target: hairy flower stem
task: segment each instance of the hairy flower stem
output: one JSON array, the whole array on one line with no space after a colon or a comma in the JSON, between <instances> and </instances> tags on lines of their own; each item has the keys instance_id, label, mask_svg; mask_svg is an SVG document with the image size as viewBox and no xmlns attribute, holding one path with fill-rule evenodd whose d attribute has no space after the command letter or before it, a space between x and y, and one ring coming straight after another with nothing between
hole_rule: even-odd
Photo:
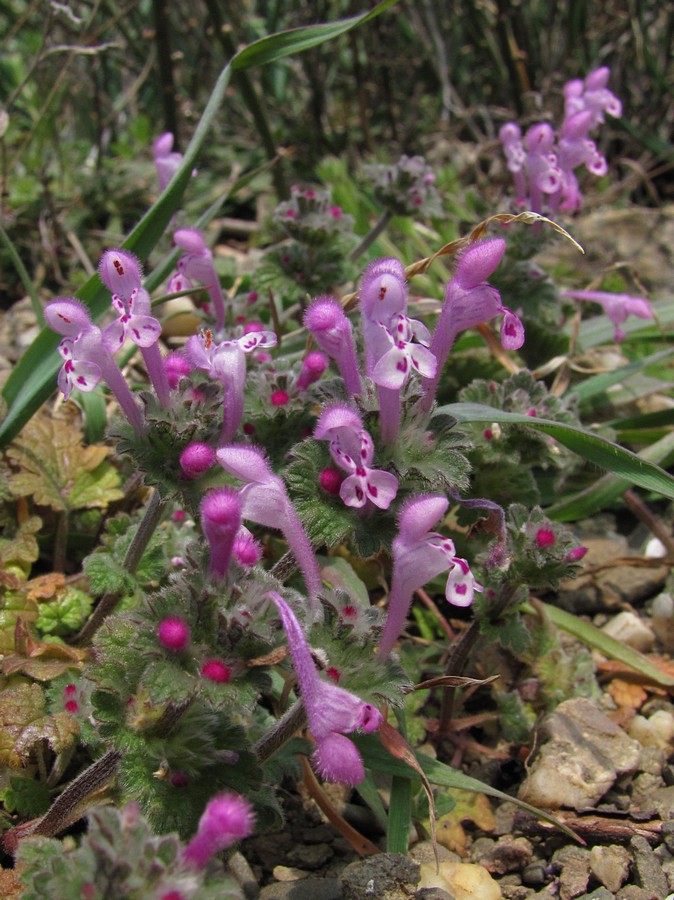
<instances>
[{"instance_id":1,"label":"hairy flower stem","mask_svg":"<svg viewBox=\"0 0 674 900\"><path fill-rule=\"evenodd\" d=\"M52 837L70 826L84 815L93 803L100 802L100 791L115 773L122 755L121 751L113 750L108 752L89 767L70 783L56 799L46 814L42 817L5 833L2 840L4 849L8 852L14 854L21 838L33 835Z\"/></svg>"},{"instance_id":2,"label":"hairy flower stem","mask_svg":"<svg viewBox=\"0 0 674 900\"><path fill-rule=\"evenodd\" d=\"M165 503L156 489L151 495L143 516L125 554L123 568L130 574L134 574L163 514ZM74 643L79 644L88 644L107 616L113 612L121 598L119 592L110 592L103 595L90 617L76 637Z\"/></svg>"},{"instance_id":3,"label":"hairy flower stem","mask_svg":"<svg viewBox=\"0 0 674 900\"><path fill-rule=\"evenodd\" d=\"M263 763L282 747L295 733L306 725L307 721L306 713L302 700L297 700L268 732L256 742L253 748L259 762Z\"/></svg>"},{"instance_id":4,"label":"hairy flower stem","mask_svg":"<svg viewBox=\"0 0 674 900\"><path fill-rule=\"evenodd\" d=\"M466 631L464 631L452 647L445 669L445 675L461 675L469 657L481 635L480 623L478 619L474 619ZM443 691L441 705L438 730L438 736L441 741L449 734L453 713L456 688L450 688ZM494 599L491 604L488 618L492 624L498 621L502 614L507 608L517 592L517 585L508 585L503 588L499 596Z\"/></svg>"},{"instance_id":5,"label":"hairy flower stem","mask_svg":"<svg viewBox=\"0 0 674 900\"><path fill-rule=\"evenodd\" d=\"M388 210L386 210L371 230L363 239L359 245L352 251L349 257L350 261L354 261L360 256L367 251L371 245L387 227L393 217L392 213Z\"/></svg>"}]
</instances>

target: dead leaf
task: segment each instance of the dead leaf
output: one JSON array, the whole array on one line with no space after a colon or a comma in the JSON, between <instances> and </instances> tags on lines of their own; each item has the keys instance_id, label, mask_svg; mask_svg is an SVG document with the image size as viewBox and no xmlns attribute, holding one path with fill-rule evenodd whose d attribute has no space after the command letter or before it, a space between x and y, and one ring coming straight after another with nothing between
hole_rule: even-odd
<instances>
[{"instance_id":1,"label":"dead leaf","mask_svg":"<svg viewBox=\"0 0 674 900\"><path fill-rule=\"evenodd\" d=\"M631 709L638 710L648 698L648 694L644 688L637 684L627 682L615 677L609 685L608 690L618 707L625 707Z\"/></svg>"},{"instance_id":2,"label":"dead leaf","mask_svg":"<svg viewBox=\"0 0 674 900\"><path fill-rule=\"evenodd\" d=\"M472 822L483 831L490 832L495 829L495 819L489 800L485 795L461 790L452 790L451 794L455 801L455 805L453 809L439 820L435 832L438 843L463 857L467 856L467 836L463 826L463 822Z\"/></svg>"},{"instance_id":3,"label":"dead leaf","mask_svg":"<svg viewBox=\"0 0 674 900\"><path fill-rule=\"evenodd\" d=\"M5 690L0 693L0 763L14 769L20 768L27 760L33 746L43 740L47 741L57 754L72 744L79 733L79 724L68 712L60 712L52 716L44 714L45 696L42 688L36 684L21 683Z\"/></svg>"}]
</instances>

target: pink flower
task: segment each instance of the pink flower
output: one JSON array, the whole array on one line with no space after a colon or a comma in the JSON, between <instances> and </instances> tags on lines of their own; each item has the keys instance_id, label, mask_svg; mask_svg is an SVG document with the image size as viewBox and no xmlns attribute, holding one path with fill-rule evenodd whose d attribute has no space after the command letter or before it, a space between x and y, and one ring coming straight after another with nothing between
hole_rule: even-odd
<instances>
[{"instance_id":1,"label":"pink flower","mask_svg":"<svg viewBox=\"0 0 674 900\"><path fill-rule=\"evenodd\" d=\"M645 319L653 319L654 315L652 307L648 300L642 297L636 297L629 295L598 291L565 290L561 292L561 296L583 301L593 302L602 306L604 311L615 327L614 338L617 343L625 340L626 334L619 326L625 322L630 315Z\"/></svg>"},{"instance_id":2,"label":"pink flower","mask_svg":"<svg viewBox=\"0 0 674 900\"><path fill-rule=\"evenodd\" d=\"M307 640L291 608L277 592L270 591L267 596L274 602L279 611L290 649L294 667L311 734L316 742L316 749L312 758L315 768L324 779L353 786L360 783L365 775L363 762L354 744L344 735L359 729L367 733L375 731L381 726L382 715L375 707L333 683L322 681L313 661Z\"/></svg>"},{"instance_id":3,"label":"pink flower","mask_svg":"<svg viewBox=\"0 0 674 900\"><path fill-rule=\"evenodd\" d=\"M403 505L398 517L399 531L393 542L393 572L387 619L379 642L379 653L383 659L388 656L404 625L411 604L414 591L444 571L448 571L445 593L448 602L461 607L469 606L472 602L475 591L482 591L482 586L477 583L465 559L457 557L453 542L442 534L430 531L431 527L445 515L449 504L447 499L441 495L430 494L413 497Z\"/></svg>"},{"instance_id":4,"label":"pink flower","mask_svg":"<svg viewBox=\"0 0 674 900\"><path fill-rule=\"evenodd\" d=\"M246 798L232 793L221 793L210 800L200 820L197 833L184 850L184 859L196 868L201 869L205 866L214 854L249 836L254 828L254 814L250 803Z\"/></svg>"},{"instance_id":5,"label":"pink flower","mask_svg":"<svg viewBox=\"0 0 674 900\"><path fill-rule=\"evenodd\" d=\"M190 630L188 625L185 620L179 617L167 617L160 622L157 631L157 636L160 644L167 649L177 653L183 650L188 644L190 640Z\"/></svg>"}]
</instances>

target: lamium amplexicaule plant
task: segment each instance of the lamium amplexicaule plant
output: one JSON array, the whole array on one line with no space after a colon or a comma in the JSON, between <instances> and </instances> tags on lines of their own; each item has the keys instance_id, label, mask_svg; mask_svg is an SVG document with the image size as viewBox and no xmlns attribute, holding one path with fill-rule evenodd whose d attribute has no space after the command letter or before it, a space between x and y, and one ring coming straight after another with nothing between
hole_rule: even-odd
<instances>
[{"instance_id":1,"label":"lamium amplexicaule plant","mask_svg":"<svg viewBox=\"0 0 674 900\"><path fill-rule=\"evenodd\" d=\"M354 234L351 215L331 201L328 187L295 186L271 217L281 240L268 251L244 295L223 290L206 232L176 215L169 225L177 263L164 293L193 293L202 325L181 346L164 344L161 297L151 297L140 258L121 246L105 249L97 272L110 300L110 315L101 316L75 296L57 297L44 307L46 325L60 336L58 387L65 401L101 391L115 404L109 427L121 471L145 487L143 509L108 519L100 542L80 565L96 608L81 620L77 648L40 700L39 742L14 746L12 790L19 797L22 766L44 770L51 755L56 761L32 807L25 790L13 806L31 818L10 831L4 846L17 850L27 897L98 897L101 884L115 884L114 896L180 899L242 896L221 863L242 838L278 826L282 815L276 791L284 775L299 776L298 756L306 756L319 779L359 789L389 751L394 720L405 733L405 701L419 675L407 650L414 593L425 587L443 598L463 625L448 658L439 636L424 657L424 673L460 677L480 637L524 654L532 640L524 612L532 590L549 590L578 569L585 549L567 528L540 508L578 468L567 446L608 467L617 453L625 475L634 456L581 426L573 392L562 397L521 365L527 357L525 327L536 314L536 283L545 295L547 321L559 332L571 302L598 302L615 325L618 342L627 316L653 317L647 300L589 290L560 292L526 257L552 216L580 208L579 166L601 176L608 166L590 136L607 114L621 115L604 67L567 86L563 125L503 126L501 136L521 212L502 214L423 261L366 254L393 217L435 215L442 209L434 172L421 156L366 170L383 215L365 241ZM511 373L458 385L449 374L455 347L475 328ZM431 315L417 315L416 276L431 271L437 256L451 257L451 276ZM167 191L183 161L166 133L153 144L161 191ZM380 588L372 602L360 576L367 561L376 561ZM55 838L89 810L89 827L81 841ZM28 671L12 685L18 725L23 725L19 694L34 684ZM438 761L447 785L481 787ZM125 365L137 347L147 380ZM401 760L390 757L401 777L418 778ZM389 839L389 849L405 849L407 834ZM439 751L450 726L443 707ZM76 776L50 796L66 770Z\"/></svg>"}]
</instances>

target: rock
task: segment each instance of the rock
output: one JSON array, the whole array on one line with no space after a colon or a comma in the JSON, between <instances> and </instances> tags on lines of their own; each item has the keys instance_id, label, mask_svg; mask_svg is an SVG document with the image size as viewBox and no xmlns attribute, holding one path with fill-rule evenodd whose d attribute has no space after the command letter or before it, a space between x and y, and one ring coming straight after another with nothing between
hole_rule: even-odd
<instances>
[{"instance_id":1,"label":"rock","mask_svg":"<svg viewBox=\"0 0 674 900\"><path fill-rule=\"evenodd\" d=\"M652 595L661 588L668 574L668 568L664 566L651 569L645 569L625 565L621 566L611 565L616 558L638 555L629 545L625 537L609 530L608 536L580 536L581 541L588 551L583 562L587 569L606 566L593 575L580 574L577 578L561 581L558 599L563 608L575 613L593 613L625 604L634 604Z\"/></svg>"},{"instance_id":2,"label":"rock","mask_svg":"<svg viewBox=\"0 0 674 900\"><path fill-rule=\"evenodd\" d=\"M272 874L275 879L280 882L291 882L301 880L308 877L309 873L303 870L287 866L279 865L274 867Z\"/></svg>"},{"instance_id":3,"label":"rock","mask_svg":"<svg viewBox=\"0 0 674 900\"><path fill-rule=\"evenodd\" d=\"M591 849L590 856L590 869L595 878L610 891L616 893L628 879L630 864L630 855L624 847L614 845L596 846Z\"/></svg>"},{"instance_id":4,"label":"rock","mask_svg":"<svg viewBox=\"0 0 674 900\"><path fill-rule=\"evenodd\" d=\"M471 859L483 866L493 875L504 875L509 872L519 872L529 864L533 856L533 846L527 838L507 836L496 842L492 842L492 846L477 850L478 841L475 842L471 851Z\"/></svg>"},{"instance_id":5,"label":"rock","mask_svg":"<svg viewBox=\"0 0 674 900\"><path fill-rule=\"evenodd\" d=\"M342 895L339 880L331 878L321 878L311 877L301 881L289 882L282 882L268 885L261 890L259 900L341 900Z\"/></svg>"},{"instance_id":6,"label":"rock","mask_svg":"<svg viewBox=\"0 0 674 900\"><path fill-rule=\"evenodd\" d=\"M529 900L532 893L531 889L522 885L512 885L500 883L502 892L503 900Z\"/></svg>"},{"instance_id":7,"label":"rock","mask_svg":"<svg viewBox=\"0 0 674 900\"><path fill-rule=\"evenodd\" d=\"M614 894L605 887L601 887L590 893L585 894L577 898L577 900L614 900Z\"/></svg>"},{"instance_id":8,"label":"rock","mask_svg":"<svg viewBox=\"0 0 674 900\"><path fill-rule=\"evenodd\" d=\"M423 888L415 892L413 896L413 900L454 900L454 898L446 891L440 888Z\"/></svg>"},{"instance_id":9,"label":"rock","mask_svg":"<svg viewBox=\"0 0 674 900\"><path fill-rule=\"evenodd\" d=\"M667 593L663 592L654 599L651 607L652 625L658 640L665 651L670 652L674 651L674 599L671 593Z\"/></svg>"},{"instance_id":10,"label":"rock","mask_svg":"<svg viewBox=\"0 0 674 900\"><path fill-rule=\"evenodd\" d=\"M661 819L665 822L674 817L674 786L670 786L659 789L657 795L652 798L653 805Z\"/></svg>"},{"instance_id":11,"label":"rock","mask_svg":"<svg viewBox=\"0 0 674 900\"><path fill-rule=\"evenodd\" d=\"M640 715L635 715L629 727L629 735L645 747L653 746L665 751L670 749L671 742L674 737L674 715L666 710L657 710L648 719Z\"/></svg>"},{"instance_id":12,"label":"rock","mask_svg":"<svg viewBox=\"0 0 674 900\"><path fill-rule=\"evenodd\" d=\"M301 834L302 840L305 844L331 843L335 837L336 833L334 829L329 824L322 824L309 828L303 829Z\"/></svg>"},{"instance_id":13,"label":"rock","mask_svg":"<svg viewBox=\"0 0 674 900\"><path fill-rule=\"evenodd\" d=\"M590 852L584 848L570 845L562 848L554 853L552 859L552 864L556 871L559 871L559 897L563 900L572 900L586 892L590 876Z\"/></svg>"},{"instance_id":14,"label":"rock","mask_svg":"<svg viewBox=\"0 0 674 900\"><path fill-rule=\"evenodd\" d=\"M409 900L412 889L419 885L421 866L401 854L383 853L351 864L341 874L342 900L396 900Z\"/></svg>"},{"instance_id":15,"label":"rock","mask_svg":"<svg viewBox=\"0 0 674 900\"><path fill-rule=\"evenodd\" d=\"M539 887L545 884L547 880L547 874L545 862L537 861L525 867L522 873L522 880L524 884L533 887Z\"/></svg>"},{"instance_id":16,"label":"rock","mask_svg":"<svg viewBox=\"0 0 674 900\"><path fill-rule=\"evenodd\" d=\"M307 845L300 844L292 849L288 854L287 861L291 864L305 869L316 870L321 868L334 856L333 851L329 844L320 843L319 844Z\"/></svg>"},{"instance_id":17,"label":"rock","mask_svg":"<svg viewBox=\"0 0 674 900\"><path fill-rule=\"evenodd\" d=\"M564 806L579 809L594 805L613 785L618 775L634 771L638 765L640 749L638 742L629 737L589 700L582 698L574 698L564 702L544 720L540 730L541 749L531 766L519 792L520 799L539 807L554 809Z\"/></svg>"},{"instance_id":18,"label":"rock","mask_svg":"<svg viewBox=\"0 0 674 900\"><path fill-rule=\"evenodd\" d=\"M641 887L634 885L625 885L615 896L617 900L662 900L666 895L655 895Z\"/></svg>"},{"instance_id":19,"label":"rock","mask_svg":"<svg viewBox=\"0 0 674 900\"><path fill-rule=\"evenodd\" d=\"M644 653L648 652L653 648L655 641L655 635L649 626L637 615L630 611L623 611L608 621L601 631L605 634L624 644Z\"/></svg>"},{"instance_id":20,"label":"rock","mask_svg":"<svg viewBox=\"0 0 674 900\"><path fill-rule=\"evenodd\" d=\"M638 835L631 838L630 845L634 858L635 873L634 880L637 885L650 892L657 898L664 898L669 891L669 884L660 864L648 842L644 837Z\"/></svg>"},{"instance_id":21,"label":"rock","mask_svg":"<svg viewBox=\"0 0 674 900\"><path fill-rule=\"evenodd\" d=\"M408 854L411 859L420 864L430 864L435 866L436 859L432 841L426 840L414 844L410 849ZM449 850L440 844L437 847L439 862L447 861L458 862L462 861L460 856L456 853Z\"/></svg>"},{"instance_id":22,"label":"rock","mask_svg":"<svg viewBox=\"0 0 674 900\"><path fill-rule=\"evenodd\" d=\"M425 864L421 866L421 876L420 887L438 887L446 891L456 900L502 900L502 893L498 884L482 866L469 863L442 862L438 873L433 865Z\"/></svg>"},{"instance_id":23,"label":"rock","mask_svg":"<svg viewBox=\"0 0 674 900\"><path fill-rule=\"evenodd\" d=\"M666 821L662 823L661 832L661 837L666 848L669 852L674 854L674 821Z\"/></svg>"}]
</instances>

